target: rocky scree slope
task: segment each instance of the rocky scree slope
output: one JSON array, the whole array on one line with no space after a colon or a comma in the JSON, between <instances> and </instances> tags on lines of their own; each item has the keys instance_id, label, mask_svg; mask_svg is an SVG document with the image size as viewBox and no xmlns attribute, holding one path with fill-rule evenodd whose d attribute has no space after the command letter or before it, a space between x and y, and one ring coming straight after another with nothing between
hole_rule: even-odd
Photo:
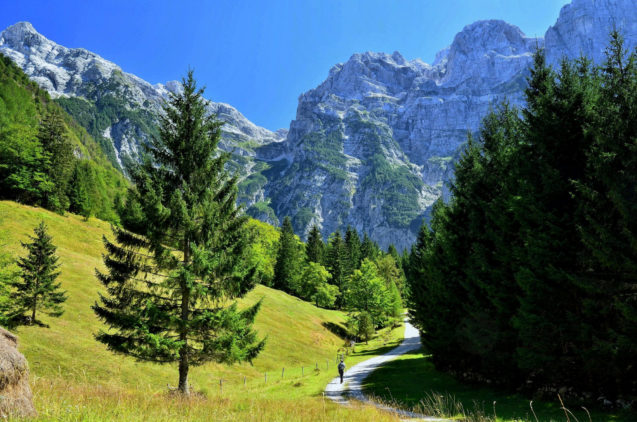
<instances>
[{"instance_id":1,"label":"rocky scree slope","mask_svg":"<svg viewBox=\"0 0 637 422\"><path fill-rule=\"evenodd\" d=\"M10 58L33 80L46 90L81 124L96 138L115 166L123 168L127 160L139 160L142 144L157 133L157 116L161 111L162 102L167 98L169 92L177 92L180 88L180 83L176 81L153 85L132 74L124 72L119 66L85 49L64 47L39 34L29 22L20 22L0 32L0 52ZM241 200L249 206L259 202L262 219L275 222L276 218L264 201L262 186L265 182L265 178L256 174L269 168L266 163L257 161L257 152L262 146L264 157L281 155L282 142L288 133L285 129L275 132L256 126L229 104L209 102L208 109L226 123L222 129L222 148L233 153L233 159L230 166L231 170L239 170L242 181Z\"/></svg>"}]
</instances>

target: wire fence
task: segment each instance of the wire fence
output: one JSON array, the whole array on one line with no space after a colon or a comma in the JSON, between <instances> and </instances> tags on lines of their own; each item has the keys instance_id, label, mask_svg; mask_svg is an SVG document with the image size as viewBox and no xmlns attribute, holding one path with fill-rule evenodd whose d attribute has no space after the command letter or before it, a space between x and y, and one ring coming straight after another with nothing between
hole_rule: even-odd
<instances>
[{"instance_id":1,"label":"wire fence","mask_svg":"<svg viewBox=\"0 0 637 422\"><path fill-rule=\"evenodd\" d=\"M229 377L219 377L218 382L212 383L213 387L217 383L219 394L223 394L224 389L237 388L249 388L262 387L275 384L284 381L296 380L301 381L305 378L317 375L324 370L327 372L333 369L335 378L338 374L337 367L341 359L344 359L354 351L354 345L348 347L339 349L334 359L328 358L313 361L315 362L297 366L287 366L283 367L279 370L272 370L263 372L261 377L250 376L241 374ZM169 386L170 391L176 388Z\"/></svg>"}]
</instances>

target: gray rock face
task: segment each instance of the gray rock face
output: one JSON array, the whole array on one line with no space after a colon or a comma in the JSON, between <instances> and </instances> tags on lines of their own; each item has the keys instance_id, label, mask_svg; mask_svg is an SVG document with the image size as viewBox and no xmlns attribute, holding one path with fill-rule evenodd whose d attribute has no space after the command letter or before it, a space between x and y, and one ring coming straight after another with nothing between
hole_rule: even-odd
<instances>
[{"instance_id":1,"label":"gray rock face","mask_svg":"<svg viewBox=\"0 0 637 422\"><path fill-rule=\"evenodd\" d=\"M418 60L408 61L397 52L391 55L380 53L354 54L346 63L333 66L325 82L300 97L296 118L291 125L286 143L291 147L291 163L282 177L271 180L266 189L277 215L292 215L296 231L306 234L311 224L320 224L326 234L348 225L367 233L384 247L392 243L401 248L410 245L430 206L443 192L443 183L452 176L452 163L469 131L477 130L480 121L492 105L507 98L514 103L521 102L524 79L535 46L543 41L526 38L518 28L501 21L480 21L468 26L456 36L451 46L439 54L433 66Z\"/></svg>"},{"instance_id":2,"label":"gray rock face","mask_svg":"<svg viewBox=\"0 0 637 422\"><path fill-rule=\"evenodd\" d=\"M549 63L557 64L562 56L574 58L582 54L601 62L611 28L616 27L626 38L628 47L633 48L637 39L637 5L634 0L576 0L562 9L558 22L547 31L545 39L526 37L519 28L502 21L492 20L475 22L458 33L450 46L438 53L432 66L417 60L408 61L399 54L370 53L354 54L346 63L334 65L324 83L300 96L296 119L292 122L288 136L289 164L281 176L270 181L265 187L278 216L291 215L297 232L306 233L312 223L319 223L327 234L348 224L367 232L384 247L393 242L399 249L414 242L417 228L435 200L446 193L444 184L452 178L454 162L459 155L469 132L476 132L488 111L505 100L514 105L524 104L523 92L535 48L545 47Z\"/></svg>"},{"instance_id":3,"label":"gray rock face","mask_svg":"<svg viewBox=\"0 0 637 422\"><path fill-rule=\"evenodd\" d=\"M615 28L625 37L625 46L629 49L634 49L637 45L637 2L633 0L574 0L569 4L564 6L561 10L559 18L556 24L548 29L545 35L546 52L549 63L557 64L564 57L572 58L584 55L599 63L604 62L604 51L608 44L610 31Z\"/></svg>"}]
</instances>

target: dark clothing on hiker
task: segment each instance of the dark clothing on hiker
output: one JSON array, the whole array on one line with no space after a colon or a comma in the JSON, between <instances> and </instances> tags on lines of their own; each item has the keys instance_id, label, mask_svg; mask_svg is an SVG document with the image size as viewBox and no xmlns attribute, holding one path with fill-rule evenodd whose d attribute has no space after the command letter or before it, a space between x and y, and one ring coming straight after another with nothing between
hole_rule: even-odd
<instances>
[{"instance_id":1,"label":"dark clothing on hiker","mask_svg":"<svg viewBox=\"0 0 637 422\"><path fill-rule=\"evenodd\" d=\"M339 376L340 374L340 379L341 385L343 382L343 378L346 365L345 365L343 361L341 361L338 366Z\"/></svg>"}]
</instances>

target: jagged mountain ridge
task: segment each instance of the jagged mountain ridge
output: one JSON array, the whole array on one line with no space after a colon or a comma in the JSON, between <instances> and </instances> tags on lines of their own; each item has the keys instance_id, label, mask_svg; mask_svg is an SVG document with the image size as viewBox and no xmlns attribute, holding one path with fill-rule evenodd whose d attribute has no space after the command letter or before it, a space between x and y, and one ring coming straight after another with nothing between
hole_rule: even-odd
<instances>
[{"instance_id":1,"label":"jagged mountain ridge","mask_svg":"<svg viewBox=\"0 0 637 422\"><path fill-rule=\"evenodd\" d=\"M557 64L563 56L574 58L584 53L599 63L613 27L624 33L629 49L637 44L637 8L634 0L574 0L563 8L557 21L542 38L527 38L520 29L503 21L480 21L466 26L430 65L418 60L407 61L400 53L355 53L347 62L335 65L321 85L301 95L295 120L290 125L289 133L258 128L229 105L211 103L211 112L217 112L226 121L223 148L234 151L234 163L243 172L240 200L250 206L249 213L268 222L291 215L297 234L306 234L311 224L318 223L326 235L347 225L368 233L384 247L393 242L399 249L413 243L417 229L436 199L445 193L444 183L453 176L453 162L459 155L468 132L476 132L485 113L504 99L515 105L521 104L532 54L537 47L544 47L550 63ZM139 114L128 115L122 110L101 133L110 146L112 140L118 156L136 156L138 145L152 134L146 117L157 111L160 98L180 86L174 82L152 85L83 49L66 49L42 37L26 23L21 34L12 26L0 34L0 52L8 55L53 95L66 95L71 100L85 98L98 106L105 96L125 99L123 108L136 109ZM68 76L55 74L61 68ZM13 28L13 39L5 34Z\"/></svg>"},{"instance_id":2,"label":"jagged mountain ridge","mask_svg":"<svg viewBox=\"0 0 637 422\"><path fill-rule=\"evenodd\" d=\"M583 54L600 63L612 29L616 28L624 35L628 49L637 45L637 6L634 0L574 0L571 4L564 6L555 25L549 28L545 38L529 38L516 26L497 20L479 21L469 25L456 35L451 45L438 53L432 66L417 59L408 61L397 52L392 54L372 53L355 54L345 63L335 65L322 85L301 95L296 118L291 124L287 142L290 147L291 164L282 176L271 181L265 188L276 214L293 216L295 231L305 233L314 222L322 225L326 234L348 225L367 232L384 247L391 243L401 248L413 243L419 225L436 199L444 193L444 183L452 177L453 162L459 155L468 133L477 131L482 118L495 106L505 100L514 105L523 105L523 93L534 50L545 47L548 62L557 66L562 57L575 58ZM319 145L330 145L321 156Z\"/></svg>"},{"instance_id":3,"label":"jagged mountain ridge","mask_svg":"<svg viewBox=\"0 0 637 422\"><path fill-rule=\"evenodd\" d=\"M119 66L83 48L68 48L60 45L39 34L29 22L19 22L0 33L0 52L10 58L54 98L98 139L115 165L123 169L126 159L138 159L141 151L140 146L156 133L157 119L163 102L171 92L180 90L180 83L176 81L153 85L134 75L123 71ZM255 125L233 107L227 104L209 101L208 109L223 121L221 147L234 153L231 168L239 171L243 179L262 169L255 161L256 149L265 145L264 154L276 155L287 133L285 129L274 132ZM242 201L250 205L257 202L254 198L263 198L263 194L253 187L250 194L242 190ZM276 218L270 213L264 219L275 222Z\"/></svg>"}]
</instances>

